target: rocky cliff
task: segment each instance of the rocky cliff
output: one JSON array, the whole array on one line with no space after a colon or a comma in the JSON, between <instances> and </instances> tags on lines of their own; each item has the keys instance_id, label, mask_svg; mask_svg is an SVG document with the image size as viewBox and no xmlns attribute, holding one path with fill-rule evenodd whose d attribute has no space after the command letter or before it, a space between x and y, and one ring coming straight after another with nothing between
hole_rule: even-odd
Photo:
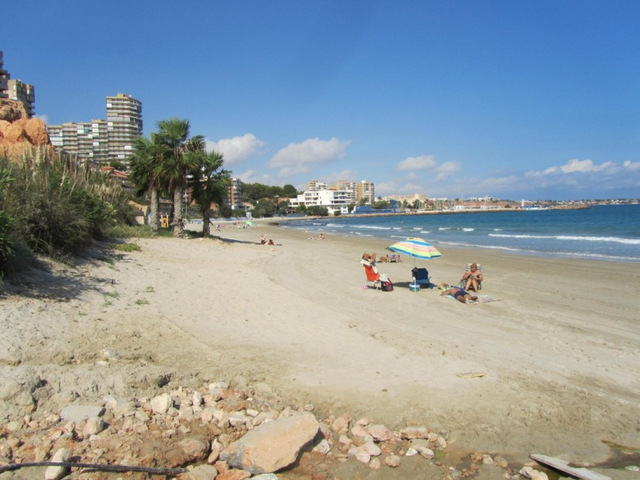
<instances>
[{"instance_id":1,"label":"rocky cliff","mask_svg":"<svg viewBox=\"0 0 640 480\"><path fill-rule=\"evenodd\" d=\"M25 110L21 102L9 100L0 100L0 157L7 157L11 159L19 159L25 153L35 147L41 147L52 148L45 124L40 119L34 118L28 118Z\"/></svg>"}]
</instances>

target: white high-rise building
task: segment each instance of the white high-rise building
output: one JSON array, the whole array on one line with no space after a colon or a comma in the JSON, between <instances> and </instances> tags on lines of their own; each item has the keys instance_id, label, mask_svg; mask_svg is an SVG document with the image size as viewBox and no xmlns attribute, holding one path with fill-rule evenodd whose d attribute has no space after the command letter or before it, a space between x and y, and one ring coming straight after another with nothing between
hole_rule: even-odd
<instances>
[{"instance_id":1,"label":"white high-rise building","mask_svg":"<svg viewBox=\"0 0 640 480\"><path fill-rule=\"evenodd\" d=\"M126 162L133 149L135 138L142 135L142 109L141 102L128 95L119 93L115 96L106 98L107 120L93 120L89 122L70 122L60 125L51 125L47 127L52 144L56 150L69 152L77 155L79 159L93 162L100 165L104 165L114 161Z\"/></svg>"},{"instance_id":2,"label":"white high-rise building","mask_svg":"<svg viewBox=\"0 0 640 480\"><path fill-rule=\"evenodd\" d=\"M115 96L106 96L107 126L109 140L108 144L109 160L125 161L132 151L134 142L136 138L142 135L143 124L142 121L142 105L140 101L126 94L119 93Z\"/></svg>"}]
</instances>

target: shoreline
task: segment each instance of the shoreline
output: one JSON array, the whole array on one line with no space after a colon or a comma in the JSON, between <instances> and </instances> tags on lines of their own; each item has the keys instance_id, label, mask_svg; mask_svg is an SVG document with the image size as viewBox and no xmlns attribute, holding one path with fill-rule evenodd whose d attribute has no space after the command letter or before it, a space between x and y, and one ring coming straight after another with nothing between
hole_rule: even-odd
<instances>
[{"instance_id":1,"label":"shoreline","mask_svg":"<svg viewBox=\"0 0 640 480\"><path fill-rule=\"evenodd\" d=\"M108 364L111 374L134 375L137 384L147 385L147 379L170 371L172 379L225 380L237 385L258 385L303 405L312 404L320 417L348 413L390 426L424 423L437 432L446 430L450 448L498 453L521 462L532 453L562 456L576 462L596 463L610 456L610 444L640 449L640 439L634 422L640 417L640 380L640 338L637 315L636 268L633 264L527 257L470 249L447 249L443 258L415 263L428 268L433 283L457 283L466 262L481 262L485 279L481 292L496 301L478 305L463 305L438 295L436 290L409 291L411 260L378 266L391 277L396 289L390 293L364 289L364 273L359 263L363 251L382 253L386 244L378 239L328 236L326 240L309 240L308 233L257 221L254 228L235 228L227 223L209 239L130 239L141 246L140 252L118 253L113 264L87 260L59 278L65 300L31 294L23 288L4 285L0 301L6 315L0 372L4 376L20 376L33 369L61 391L41 400L40 409L60 402L71 389L100 398L108 387L125 396L129 389L106 381L93 393L80 387L106 373L92 363L106 351L116 351L121 361ZM56 280L33 278L24 282L53 293ZM257 245L261 232L274 239L275 247ZM41 349L44 337L49 348Z\"/></svg>"}]
</instances>

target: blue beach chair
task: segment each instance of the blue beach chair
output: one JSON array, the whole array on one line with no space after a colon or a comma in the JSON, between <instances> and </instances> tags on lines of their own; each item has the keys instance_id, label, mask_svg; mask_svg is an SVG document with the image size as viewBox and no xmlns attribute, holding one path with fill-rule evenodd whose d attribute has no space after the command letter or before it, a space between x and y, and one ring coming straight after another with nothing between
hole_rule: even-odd
<instances>
[{"instance_id":1,"label":"blue beach chair","mask_svg":"<svg viewBox=\"0 0 640 480\"><path fill-rule=\"evenodd\" d=\"M413 282L414 286L416 284L422 286L420 287L433 288L429 278L429 274L427 268L419 268L415 267L410 271L412 272Z\"/></svg>"}]
</instances>

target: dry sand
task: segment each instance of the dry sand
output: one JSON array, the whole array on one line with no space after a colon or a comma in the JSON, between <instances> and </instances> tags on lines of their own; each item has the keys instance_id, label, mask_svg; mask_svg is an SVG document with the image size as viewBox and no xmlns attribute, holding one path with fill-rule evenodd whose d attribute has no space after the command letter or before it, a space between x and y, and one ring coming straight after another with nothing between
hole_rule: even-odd
<instances>
[{"instance_id":1,"label":"dry sand","mask_svg":"<svg viewBox=\"0 0 640 480\"><path fill-rule=\"evenodd\" d=\"M384 240L329 237L325 240L310 239L308 233L257 222L255 228L222 227L212 239L134 239L142 251L86 259L0 286L2 337L0 341L0 381L24 385L40 382L34 389L40 408L56 409L78 396L99 398L107 393L125 395L171 381L200 386L207 381L230 381L236 384L251 384L294 401L313 404L318 418L347 412L392 427L417 424L448 432L450 448L498 453L521 462L534 452L586 463L601 462L610 454L609 443L640 449L640 325L637 265L513 256L494 251L445 249L440 260L414 262L429 269L433 283L457 282L467 262L481 262L485 279L482 292L500 301L468 306L439 295L437 289L412 292L408 287L413 260L378 266L393 279L395 290L389 293L362 288L366 280L359 259L364 251L384 253ZM17 413L6 401L0 407L0 422ZM275 247L257 245L260 232L275 240Z\"/></svg>"}]
</instances>

